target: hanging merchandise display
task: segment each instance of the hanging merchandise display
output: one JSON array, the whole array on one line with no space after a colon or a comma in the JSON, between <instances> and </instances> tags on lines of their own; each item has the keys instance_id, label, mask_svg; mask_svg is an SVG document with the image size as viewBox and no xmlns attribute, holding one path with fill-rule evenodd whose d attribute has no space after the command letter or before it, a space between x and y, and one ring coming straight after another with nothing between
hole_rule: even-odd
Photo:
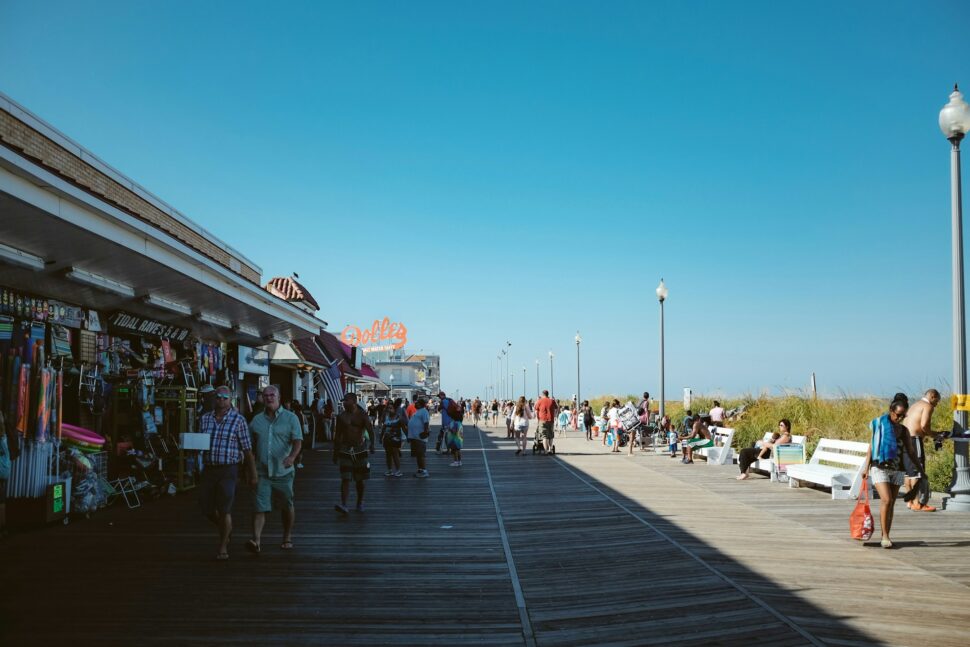
<instances>
[{"instance_id":1,"label":"hanging merchandise display","mask_svg":"<svg viewBox=\"0 0 970 647\"><path fill-rule=\"evenodd\" d=\"M54 521L75 511L87 515L117 498L135 509L146 496L193 488L199 474L202 443L195 432L203 404L197 392L204 385L226 385L235 390L235 360L227 344L193 339L187 329L119 310L105 317L93 310L0 287L0 407L17 433L16 447L11 447L11 475L8 490L9 521L19 525Z\"/></svg>"}]
</instances>

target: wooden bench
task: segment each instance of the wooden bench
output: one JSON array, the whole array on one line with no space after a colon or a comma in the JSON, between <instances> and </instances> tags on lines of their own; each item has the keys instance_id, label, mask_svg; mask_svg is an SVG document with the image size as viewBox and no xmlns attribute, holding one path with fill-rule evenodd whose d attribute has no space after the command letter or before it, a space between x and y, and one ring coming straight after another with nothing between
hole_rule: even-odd
<instances>
[{"instance_id":1,"label":"wooden bench","mask_svg":"<svg viewBox=\"0 0 970 647\"><path fill-rule=\"evenodd\" d=\"M832 488L832 499L853 499L858 497L862 478L862 469L865 462L868 449L868 443L823 438L816 448L809 462L805 464L788 466L789 487L799 487L802 481L809 482Z\"/></svg>"},{"instance_id":2,"label":"wooden bench","mask_svg":"<svg viewBox=\"0 0 970 647\"><path fill-rule=\"evenodd\" d=\"M778 476L776 468L774 450L770 455L764 458L757 459L755 462L751 464L751 469L767 472L771 481L778 481ZM805 442L805 436L801 435L792 435L792 440L790 444L804 446ZM765 442L771 442L773 436L773 432L766 432L762 440L755 445L761 448Z\"/></svg>"},{"instance_id":3,"label":"wooden bench","mask_svg":"<svg viewBox=\"0 0 970 647\"><path fill-rule=\"evenodd\" d=\"M713 426L708 428L715 446L698 449L693 452L693 456L703 456L709 465L724 465L729 464L733 461L734 452L731 446L735 432L734 428L713 427Z\"/></svg>"}]
</instances>

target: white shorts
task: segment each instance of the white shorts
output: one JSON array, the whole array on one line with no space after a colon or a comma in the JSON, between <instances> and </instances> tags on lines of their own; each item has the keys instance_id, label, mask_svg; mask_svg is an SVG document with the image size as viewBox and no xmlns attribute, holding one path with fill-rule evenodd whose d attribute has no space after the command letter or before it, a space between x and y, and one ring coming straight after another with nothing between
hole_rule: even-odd
<instances>
[{"instance_id":1,"label":"white shorts","mask_svg":"<svg viewBox=\"0 0 970 647\"><path fill-rule=\"evenodd\" d=\"M875 466L871 466L869 475L873 484L884 483L889 483L893 485L900 486L904 485L905 474L903 471L891 470L884 470Z\"/></svg>"}]
</instances>

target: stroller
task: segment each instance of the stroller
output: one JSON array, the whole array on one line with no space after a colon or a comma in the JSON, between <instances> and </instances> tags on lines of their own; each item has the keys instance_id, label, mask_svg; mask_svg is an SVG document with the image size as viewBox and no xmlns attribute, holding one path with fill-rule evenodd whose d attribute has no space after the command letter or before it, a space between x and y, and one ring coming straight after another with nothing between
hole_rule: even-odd
<instances>
[{"instance_id":1,"label":"stroller","mask_svg":"<svg viewBox=\"0 0 970 647\"><path fill-rule=\"evenodd\" d=\"M534 439L532 450L532 454L545 454L546 452L542 438L541 425L538 425L535 430ZM551 445L549 453L551 455L555 455L556 451L555 446L555 434L551 440Z\"/></svg>"}]
</instances>

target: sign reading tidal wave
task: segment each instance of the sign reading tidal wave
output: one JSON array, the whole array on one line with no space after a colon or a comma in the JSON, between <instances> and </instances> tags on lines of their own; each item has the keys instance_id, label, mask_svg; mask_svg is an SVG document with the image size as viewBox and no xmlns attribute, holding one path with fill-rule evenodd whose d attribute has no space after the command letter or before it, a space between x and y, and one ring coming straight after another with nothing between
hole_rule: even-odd
<instances>
[{"instance_id":1,"label":"sign reading tidal wave","mask_svg":"<svg viewBox=\"0 0 970 647\"><path fill-rule=\"evenodd\" d=\"M362 330L358 327L349 325L341 332L341 340L348 345L361 348L364 353L401 349L407 343L407 329L403 323L392 323L386 316L383 320L375 320L369 329Z\"/></svg>"}]
</instances>

